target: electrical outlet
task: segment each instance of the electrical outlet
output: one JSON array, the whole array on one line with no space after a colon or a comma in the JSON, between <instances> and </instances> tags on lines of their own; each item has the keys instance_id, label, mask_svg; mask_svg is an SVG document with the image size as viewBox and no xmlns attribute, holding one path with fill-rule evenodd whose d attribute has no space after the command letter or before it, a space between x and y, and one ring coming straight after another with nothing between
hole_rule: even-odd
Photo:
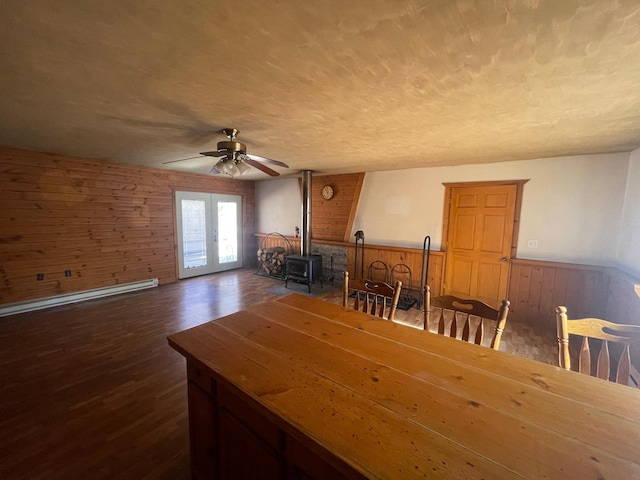
<instances>
[{"instance_id":1,"label":"electrical outlet","mask_svg":"<svg viewBox=\"0 0 640 480\"><path fill-rule=\"evenodd\" d=\"M538 248L538 240L528 240L528 245L527 243L528 248Z\"/></svg>"},{"instance_id":2,"label":"electrical outlet","mask_svg":"<svg viewBox=\"0 0 640 480\"><path fill-rule=\"evenodd\" d=\"M42 273L38 273L37 276L37 281L41 281L44 280L44 274Z\"/></svg>"},{"instance_id":3,"label":"electrical outlet","mask_svg":"<svg viewBox=\"0 0 640 480\"><path fill-rule=\"evenodd\" d=\"M71 270L65 270L64 274L66 278L67 277L71 277L72 275Z\"/></svg>"}]
</instances>

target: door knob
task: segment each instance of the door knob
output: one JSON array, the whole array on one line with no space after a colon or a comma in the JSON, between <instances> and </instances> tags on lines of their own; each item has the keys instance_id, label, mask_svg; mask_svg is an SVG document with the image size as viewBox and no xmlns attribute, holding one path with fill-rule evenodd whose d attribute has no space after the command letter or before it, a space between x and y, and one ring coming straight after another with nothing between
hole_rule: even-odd
<instances>
[{"instance_id":1,"label":"door knob","mask_svg":"<svg viewBox=\"0 0 640 480\"><path fill-rule=\"evenodd\" d=\"M502 257L501 260L503 262L507 262L508 260L508 258L506 257Z\"/></svg>"}]
</instances>

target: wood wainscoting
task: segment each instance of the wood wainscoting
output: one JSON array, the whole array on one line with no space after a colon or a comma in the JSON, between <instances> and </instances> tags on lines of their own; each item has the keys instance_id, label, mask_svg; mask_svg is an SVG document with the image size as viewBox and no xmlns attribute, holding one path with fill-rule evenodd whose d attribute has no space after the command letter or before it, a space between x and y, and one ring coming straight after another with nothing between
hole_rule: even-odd
<instances>
[{"instance_id":1,"label":"wood wainscoting","mask_svg":"<svg viewBox=\"0 0 640 480\"><path fill-rule=\"evenodd\" d=\"M368 274L368 266L375 261L383 261L388 267L389 273L396 264L406 264L412 272L412 288L416 290L420 288L420 271L422 263L422 250L409 248L377 245L365 245L364 254L365 278ZM438 295L441 289L443 260L444 256L443 252L432 252L430 256L429 269L429 281L433 295ZM300 238L286 236L286 242L280 234L275 235L256 233L258 244L266 248L279 247L287 247L291 245L297 254L300 250ZM317 244L340 246L347 248L347 267L352 276L355 272L354 253L355 248L353 243L332 241L313 239L312 244ZM358 277L360 273L361 253L359 249L358 254ZM398 278L406 284L405 278ZM408 288L409 284L402 287Z\"/></svg>"},{"instance_id":2,"label":"wood wainscoting","mask_svg":"<svg viewBox=\"0 0 640 480\"><path fill-rule=\"evenodd\" d=\"M511 304L509 320L528 324L542 331L555 335L556 326L555 317L555 308L560 305L566 306L572 317L602 317L614 322L640 325L640 299L635 291L640 281L615 268L535 260L513 259L507 297ZM368 277L368 266L375 260L384 262L390 270L396 264L403 263L409 266L413 273L413 288L419 288L422 250L408 248L374 245L364 245L364 273ZM433 295L439 295L442 291L444 264L444 252L432 251L430 256L428 280ZM354 272L354 244L348 244L348 269ZM360 258L358 258L358 270L360 270Z\"/></svg>"},{"instance_id":3,"label":"wood wainscoting","mask_svg":"<svg viewBox=\"0 0 640 480\"><path fill-rule=\"evenodd\" d=\"M640 299L635 291L640 281L615 268L567 263L520 259L512 259L507 298L511 303L509 321L518 321L554 334L556 329L555 308L560 305L566 306L572 317L602 317L614 322L640 325ZM419 288L422 250L409 248L374 245L364 245L364 274L368 277L368 266L375 260L384 262L390 270L394 265L401 263L407 264L413 273L413 288ZM440 251L432 251L430 257L428 279L432 295L440 295L442 291L445 253ZM350 272L354 272L354 244L348 244L348 267ZM361 264L358 257L358 271Z\"/></svg>"},{"instance_id":4,"label":"wood wainscoting","mask_svg":"<svg viewBox=\"0 0 640 480\"><path fill-rule=\"evenodd\" d=\"M374 245L364 245L364 262L362 262L360 247L357 253L357 272L355 272L355 251L354 244L349 244L347 264L350 272L355 273L360 276L362 263L364 267L364 276L369 278L369 268L374 261L382 262L387 266L389 273L388 283L394 280L403 280L403 289L419 290L421 282L421 272L423 251L419 249L390 246ZM428 283L431 287L431 294L435 296L440 295L442 285L444 258L444 252L436 251L430 251L428 278ZM411 272L411 285L408 284L406 275L394 275L394 278L390 278L393 267L401 264L407 265Z\"/></svg>"},{"instance_id":5,"label":"wood wainscoting","mask_svg":"<svg viewBox=\"0 0 640 480\"><path fill-rule=\"evenodd\" d=\"M616 269L609 269L610 280L605 312L604 318L612 322L640 325L640 280L624 273Z\"/></svg>"},{"instance_id":6,"label":"wood wainscoting","mask_svg":"<svg viewBox=\"0 0 640 480\"><path fill-rule=\"evenodd\" d=\"M600 267L563 263L532 260L512 259L508 296L511 303L510 319L555 329L555 308L559 305L565 305L573 317L596 316L604 316L609 285L609 276L604 268Z\"/></svg>"},{"instance_id":7,"label":"wood wainscoting","mask_svg":"<svg viewBox=\"0 0 640 480\"><path fill-rule=\"evenodd\" d=\"M635 286L639 281L615 268L533 260L513 259L508 297L511 302L510 321L518 321L556 331L555 308L560 305L566 306L572 318L589 317L600 317L614 322L640 325L640 299L635 292Z\"/></svg>"},{"instance_id":8,"label":"wood wainscoting","mask_svg":"<svg viewBox=\"0 0 640 480\"><path fill-rule=\"evenodd\" d=\"M507 298L512 303L508 320L525 323L549 333L555 333L555 308L560 305L566 306L572 317L602 317L614 322L640 325L640 299L635 289L640 282L616 268L513 258ZM420 285L420 271L422 263L422 249L377 245L364 245L364 276L369 277L369 267L374 260L384 262L390 271L397 264L406 264L412 272L412 289L418 289ZM432 295L441 295L445 252L432 251L430 255L428 279ZM318 243L347 246L347 265L351 275L355 273L355 250L354 243L318 241ZM285 246L280 236L257 235L258 243L263 242L266 247ZM300 238L287 237L295 252L300 250ZM358 254L358 277L361 269L361 250Z\"/></svg>"}]
</instances>

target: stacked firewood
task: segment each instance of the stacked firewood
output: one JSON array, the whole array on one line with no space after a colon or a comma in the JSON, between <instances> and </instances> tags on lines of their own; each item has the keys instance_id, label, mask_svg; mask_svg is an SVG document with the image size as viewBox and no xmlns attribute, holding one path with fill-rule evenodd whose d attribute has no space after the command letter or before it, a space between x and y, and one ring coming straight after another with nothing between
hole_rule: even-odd
<instances>
[{"instance_id":1,"label":"stacked firewood","mask_svg":"<svg viewBox=\"0 0 640 480\"><path fill-rule=\"evenodd\" d=\"M265 249L258 249L257 253L259 269L258 273L262 273L271 276L282 277L286 262L286 249L282 247L272 247Z\"/></svg>"}]
</instances>

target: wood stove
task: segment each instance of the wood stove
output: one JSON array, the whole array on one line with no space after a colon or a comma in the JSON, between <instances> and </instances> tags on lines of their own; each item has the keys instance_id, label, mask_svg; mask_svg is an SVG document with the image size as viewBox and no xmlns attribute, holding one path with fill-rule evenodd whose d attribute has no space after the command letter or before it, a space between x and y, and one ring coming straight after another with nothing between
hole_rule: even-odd
<instances>
[{"instance_id":1,"label":"wood stove","mask_svg":"<svg viewBox=\"0 0 640 480\"><path fill-rule=\"evenodd\" d=\"M321 288L323 285L322 255L290 255L286 257L285 287L287 287L289 279L298 283L307 284L309 293L311 292L311 286L316 280L320 281Z\"/></svg>"},{"instance_id":2,"label":"wood stove","mask_svg":"<svg viewBox=\"0 0 640 480\"><path fill-rule=\"evenodd\" d=\"M303 200L302 211L301 255L289 255L286 257L285 276L285 288L290 280L308 285L308 291L311 292L311 286L317 279L323 287L322 255L311 255L311 197L312 173L309 169L302 172L302 196Z\"/></svg>"}]
</instances>

